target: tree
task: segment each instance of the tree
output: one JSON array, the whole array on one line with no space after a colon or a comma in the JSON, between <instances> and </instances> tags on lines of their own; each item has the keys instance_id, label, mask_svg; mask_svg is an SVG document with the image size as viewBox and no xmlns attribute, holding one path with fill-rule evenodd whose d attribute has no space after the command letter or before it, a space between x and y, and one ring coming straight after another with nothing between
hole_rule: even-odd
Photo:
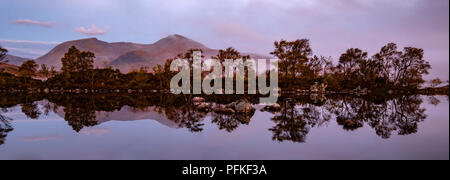
<instances>
[{"instance_id":1,"label":"tree","mask_svg":"<svg viewBox=\"0 0 450 180\"><path fill-rule=\"evenodd\" d=\"M430 85L431 83L431 87L435 88L442 84L444 82L438 78L431 80Z\"/></svg>"},{"instance_id":2,"label":"tree","mask_svg":"<svg viewBox=\"0 0 450 180\"><path fill-rule=\"evenodd\" d=\"M19 76L23 77L28 78L35 76L36 74L37 69L38 65L36 64L34 60L27 60L29 61L25 61L19 68Z\"/></svg>"},{"instance_id":3,"label":"tree","mask_svg":"<svg viewBox=\"0 0 450 180\"><path fill-rule=\"evenodd\" d=\"M423 75L428 74L431 68L430 63L423 59L424 55L423 49L411 47L405 47L402 54L400 62L395 65L399 67L395 77L394 78L394 83L399 86L404 87L413 88L417 88L426 81L423 80Z\"/></svg>"},{"instance_id":4,"label":"tree","mask_svg":"<svg viewBox=\"0 0 450 180\"><path fill-rule=\"evenodd\" d=\"M377 66L381 69L377 69L378 73L379 72L380 76L387 80L392 82L401 65L400 63L401 55L402 57L402 52L397 50L397 45L394 43L389 43L381 48L380 52L374 55L372 58L375 62L381 66Z\"/></svg>"},{"instance_id":5,"label":"tree","mask_svg":"<svg viewBox=\"0 0 450 180\"><path fill-rule=\"evenodd\" d=\"M152 69L154 73L157 78L158 80L159 78L160 85L159 83L159 88L162 89L164 88L164 83L167 77L165 76L164 67L162 65L158 64L159 65L154 66Z\"/></svg>"},{"instance_id":6,"label":"tree","mask_svg":"<svg viewBox=\"0 0 450 180\"><path fill-rule=\"evenodd\" d=\"M49 78L50 76L50 71L46 65L44 64L41 65L41 70L39 71L44 77Z\"/></svg>"},{"instance_id":7,"label":"tree","mask_svg":"<svg viewBox=\"0 0 450 180\"><path fill-rule=\"evenodd\" d=\"M7 63L8 61L6 58L6 56L8 52L9 51L1 46L0 47L0 63Z\"/></svg>"},{"instance_id":8,"label":"tree","mask_svg":"<svg viewBox=\"0 0 450 180\"><path fill-rule=\"evenodd\" d=\"M53 77L57 75L58 73L56 70L55 66L51 66L49 72L51 77Z\"/></svg>"},{"instance_id":9,"label":"tree","mask_svg":"<svg viewBox=\"0 0 450 180\"><path fill-rule=\"evenodd\" d=\"M290 72L292 78L295 78L300 71L305 65L308 62L309 58L312 54L312 50L308 39L297 39L299 40L291 41L282 40L274 42L275 50L269 54L276 56L280 60L279 64L280 72L287 76Z\"/></svg>"},{"instance_id":10,"label":"tree","mask_svg":"<svg viewBox=\"0 0 450 180\"><path fill-rule=\"evenodd\" d=\"M249 55L245 56L242 56L239 51L238 51L232 47L228 47L228 48L224 50L220 49L217 55L210 58L219 60L222 65L222 74L224 78L225 76L225 66L224 64L225 60L233 60L242 59L242 62L243 62L248 59L250 59L250 57ZM247 69L243 71L245 71L246 74L248 71L248 69ZM242 65L244 64L240 64Z\"/></svg>"},{"instance_id":11,"label":"tree","mask_svg":"<svg viewBox=\"0 0 450 180\"><path fill-rule=\"evenodd\" d=\"M38 66L35 62L34 60L27 60L29 61L25 61L19 68L19 75L20 77L24 77L25 81L25 84L28 84L28 78L30 78L36 75L37 68Z\"/></svg>"},{"instance_id":12,"label":"tree","mask_svg":"<svg viewBox=\"0 0 450 180\"><path fill-rule=\"evenodd\" d=\"M416 48L412 47L405 47L403 51L398 51L396 43L389 43L381 48L380 52L374 55L372 59L377 62L379 69L379 74L387 81L397 87L401 87L416 88L420 85L424 83L423 76L424 74L428 74L428 72L431 67L428 62L423 59L424 55L423 49Z\"/></svg>"},{"instance_id":13,"label":"tree","mask_svg":"<svg viewBox=\"0 0 450 180\"><path fill-rule=\"evenodd\" d=\"M352 75L352 74L358 70L359 66L358 66L362 61L366 61L367 59L367 55L368 53L361 50L357 48L351 48L346 51L346 53L342 54L339 59L339 64L338 66L344 74L345 81L348 81Z\"/></svg>"},{"instance_id":14,"label":"tree","mask_svg":"<svg viewBox=\"0 0 450 180\"><path fill-rule=\"evenodd\" d=\"M319 56L315 56L312 58L310 58L308 63L303 68L302 73L305 77L306 75L308 79L315 79L319 77L321 75L319 74L326 75L327 73L331 73L333 69L333 64L331 60L331 57L327 57L329 58L323 56L317 57Z\"/></svg>"},{"instance_id":15,"label":"tree","mask_svg":"<svg viewBox=\"0 0 450 180\"><path fill-rule=\"evenodd\" d=\"M71 46L73 47L69 48L68 52L63 55L65 56L61 59L63 66L61 70L65 73L78 72L86 72L93 69L93 64L95 56L94 53L87 51L82 51L78 50L75 46Z\"/></svg>"},{"instance_id":16,"label":"tree","mask_svg":"<svg viewBox=\"0 0 450 180\"><path fill-rule=\"evenodd\" d=\"M238 51L231 47L228 47L228 48L224 50L220 49L218 53L215 57L211 57L214 59L215 59L219 60L223 65L223 63L226 59L237 60L235 59L240 59L241 57L240 53Z\"/></svg>"}]
</instances>

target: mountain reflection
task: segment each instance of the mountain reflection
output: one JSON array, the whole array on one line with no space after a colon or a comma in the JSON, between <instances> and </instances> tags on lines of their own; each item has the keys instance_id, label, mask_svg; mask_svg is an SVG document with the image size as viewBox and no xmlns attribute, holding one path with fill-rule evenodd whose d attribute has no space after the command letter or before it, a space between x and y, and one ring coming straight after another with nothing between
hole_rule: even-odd
<instances>
[{"instance_id":1,"label":"mountain reflection","mask_svg":"<svg viewBox=\"0 0 450 180\"><path fill-rule=\"evenodd\" d=\"M149 95L125 94L110 94L92 95L88 94L36 95L23 94L3 96L0 101L0 107L5 113L10 108L20 105L22 113L30 119L36 119L43 118L52 112L64 118L67 123L74 131L79 132L84 128L95 126L110 120L128 120L153 119L165 125L175 128L184 128L194 133L203 131L206 117L210 117L211 124L215 125L218 129L231 133L240 127L249 125L255 113L254 111L247 113L238 113L226 108L229 104L243 98L234 96L207 97L200 110L193 100L193 96L183 95L159 94ZM282 97L279 100L279 108L272 110L264 108L255 111L266 111L271 115L266 118L271 120L274 124L269 130L272 134L272 140L280 142L289 141L299 143L306 142L308 134L315 128L325 127L333 120L346 131L352 131L368 125L375 130L376 134L382 138L389 139L394 132L400 135L415 134L418 130L419 123L426 119L425 108L421 107L423 101L420 95L393 97L357 97L336 95L330 96L312 95L308 96ZM0 145L4 143L7 134L13 130L10 119L0 113ZM430 104L439 104L439 100L433 97L428 97ZM245 97L249 103L255 103L258 97ZM139 114L138 119L131 119L133 114ZM112 116L114 112L125 117Z\"/></svg>"}]
</instances>

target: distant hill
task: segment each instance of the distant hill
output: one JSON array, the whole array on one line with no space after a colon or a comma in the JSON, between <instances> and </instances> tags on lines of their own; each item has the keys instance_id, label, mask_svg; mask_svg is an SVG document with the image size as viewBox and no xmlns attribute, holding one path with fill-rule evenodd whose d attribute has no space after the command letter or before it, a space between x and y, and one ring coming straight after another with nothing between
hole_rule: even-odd
<instances>
[{"instance_id":1,"label":"distant hill","mask_svg":"<svg viewBox=\"0 0 450 180\"><path fill-rule=\"evenodd\" d=\"M49 66L55 66L58 70L62 65L60 60L71 46L74 46L83 51L90 51L96 54L96 58L93 65L96 67L102 67L106 65L119 69L123 72L126 73L133 69L138 69L141 67L148 67L150 68L158 64L164 64L167 59L175 57L179 54L183 53L192 48L203 49L203 55L208 58L217 54L218 50L209 48L200 43L180 35L176 34L163 38L152 44L141 44L124 42L112 43L105 42L94 38L84 39L65 42L58 45L45 55L36 59L37 64L46 64ZM261 55L251 54L250 55L255 58L268 58Z\"/></svg>"},{"instance_id":2,"label":"distant hill","mask_svg":"<svg viewBox=\"0 0 450 180\"><path fill-rule=\"evenodd\" d=\"M24 62L30 59L15 56L13 55L8 54L6 57L7 61L8 59L8 64L19 66Z\"/></svg>"},{"instance_id":3,"label":"distant hill","mask_svg":"<svg viewBox=\"0 0 450 180\"><path fill-rule=\"evenodd\" d=\"M58 45L45 55L36 59L37 64L46 64L49 66L54 66L59 70L62 66L61 59L70 47L74 46L83 51L90 51L95 53L96 57L94 64L94 66L101 66L109 63L121 55L127 52L142 48L143 45L136 44L132 43L122 43L124 42L116 43L109 43L99 40L95 38L91 38L87 39L84 39L72 41L65 42Z\"/></svg>"}]
</instances>

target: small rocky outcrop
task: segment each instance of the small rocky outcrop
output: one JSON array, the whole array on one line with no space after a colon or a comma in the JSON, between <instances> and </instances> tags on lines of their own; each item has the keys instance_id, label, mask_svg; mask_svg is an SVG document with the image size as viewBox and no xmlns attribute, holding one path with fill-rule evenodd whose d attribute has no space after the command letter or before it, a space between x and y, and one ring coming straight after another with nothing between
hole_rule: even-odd
<instances>
[{"instance_id":1,"label":"small rocky outcrop","mask_svg":"<svg viewBox=\"0 0 450 180\"><path fill-rule=\"evenodd\" d=\"M252 107L251 103L246 100L242 100L238 102L237 102L234 109L237 111L235 112L242 113L250 113L255 111L256 110Z\"/></svg>"},{"instance_id":2,"label":"small rocky outcrop","mask_svg":"<svg viewBox=\"0 0 450 180\"><path fill-rule=\"evenodd\" d=\"M214 111L215 113L220 114L230 115L235 113L235 110L231 108L226 108L227 107L223 108L215 108Z\"/></svg>"},{"instance_id":3,"label":"small rocky outcrop","mask_svg":"<svg viewBox=\"0 0 450 180\"><path fill-rule=\"evenodd\" d=\"M281 106L277 103L274 104L265 106L262 110L262 111L273 112L279 112L281 110Z\"/></svg>"},{"instance_id":4,"label":"small rocky outcrop","mask_svg":"<svg viewBox=\"0 0 450 180\"><path fill-rule=\"evenodd\" d=\"M192 101L195 106L199 106L200 104L205 102L205 99L202 97L195 97L191 99L193 100Z\"/></svg>"},{"instance_id":5,"label":"small rocky outcrop","mask_svg":"<svg viewBox=\"0 0 450 180\"><path fill-rule=\"evenodd\" d=\"M211 104L209 104L211 103L202 102L198 103L197 105L195 105L197 110L205 112L207 112L211 110Z\"/></svg>"}]
</instances>

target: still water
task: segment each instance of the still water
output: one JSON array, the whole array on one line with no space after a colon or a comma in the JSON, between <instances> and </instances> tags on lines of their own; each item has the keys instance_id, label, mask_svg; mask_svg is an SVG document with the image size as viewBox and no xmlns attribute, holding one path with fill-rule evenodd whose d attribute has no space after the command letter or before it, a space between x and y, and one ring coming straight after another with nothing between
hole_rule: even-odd
<instances>
[{"instance_id":1,"label":"still water","mask_svg":"<svg viewBox=\"0 0 450 180\"><path fill-rule=\"evenodd\" d=\"M229 114L217 113L213 110L234 101L238 97L213 97L205 99L211 105L211 110L199 111L191 102L192 97L163 95L62 95L55 96L41 95L4 95L0 96L0 159L185 159L190 160L229 159L443 159L449 160L449 103L448 96L424 96L420 95L382 98L372 97L331 96L323 97L303 96L280 98L281 109L264 111L264 106L253 104L256 112L247 114Z\"/></svg>"}]
</instances>

